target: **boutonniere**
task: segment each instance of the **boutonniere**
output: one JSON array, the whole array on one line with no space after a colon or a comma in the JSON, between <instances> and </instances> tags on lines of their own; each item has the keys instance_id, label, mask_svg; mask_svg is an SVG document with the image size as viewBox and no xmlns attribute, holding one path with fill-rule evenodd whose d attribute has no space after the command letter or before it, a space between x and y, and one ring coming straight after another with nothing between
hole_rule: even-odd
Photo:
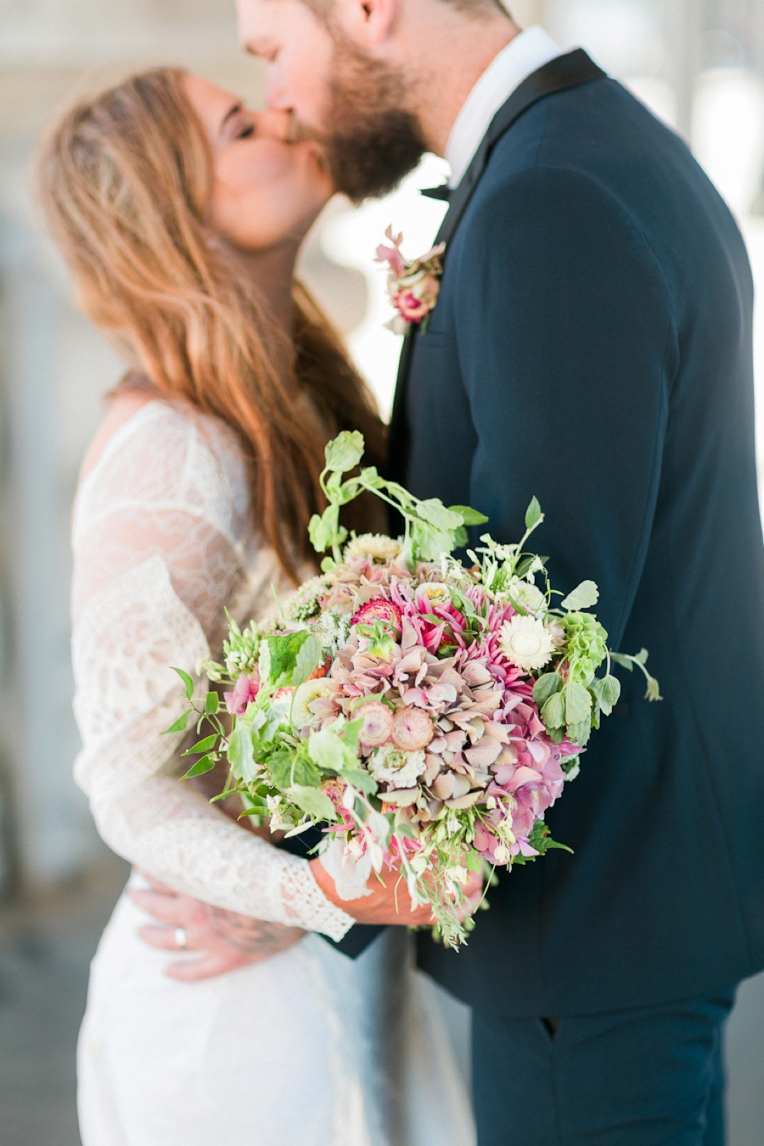
<instances>
[{"instance_id":1,"label":"boutonniere","mask_svg":"<svg viewBox=\"0 0 764 1146\"><path fill-rule=\"evenodd\" d=\"M392 227L388 227L386 237L393 246L381 245L377 248L377 262L388 265L388 294L398 314L385 325L395 333L406 334L411 324L420 325L422 335L426 330L430 316L437 303L443 270L442 257L447 245L443 242L412 262L406 262L400 250L404 235L393 236Z\"/></svg>"}]
</instances>

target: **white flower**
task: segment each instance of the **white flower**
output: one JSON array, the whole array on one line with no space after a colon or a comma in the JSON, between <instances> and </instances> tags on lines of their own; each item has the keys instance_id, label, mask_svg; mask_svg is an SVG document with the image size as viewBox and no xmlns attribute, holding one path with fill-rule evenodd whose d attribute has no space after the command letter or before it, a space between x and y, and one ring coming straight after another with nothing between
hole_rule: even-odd
<instances>
[{"instance_id":1,"label":"white flower","mask_svg":"<svg viewBox=\"0 0 764 1146\"><path fill-rule=\"evenodd\" d=\"M513 577L506 590L507 594L512 600L529 614L534 616L542 609L546 607L546 598L536 585Z\"/></svg>"},{"instance_id":2,"label":"white flower","mask_svg":"<svg viewBox=\"0 0 764 1146\"><path fill-rule=\"evenodd\" d=\"M310 709L309 705L317 699L327 697L332 694L332 689L325 678L305 680L295 691L291 708L291 719L296 728L300 729L306 727L317 728L321 722Z\"/></svg>"},{"instance_id":3,"label":"white flower","mask_svg":"<svg viewBox=\"0 0 764 1146\"><path fill-rule=\"evenodd\" d=\"M283 816L281 808L282 796L269 796L265 796L270 818L270 826L272 831L279 827L283 821Z\"/></svg>"},{"instance_id":4,"label":"white flower","mask_svg":"<svg viewBox=\"0 0 764 1146\"><path fill-rule=\"evenodd\" d=\"M451 593L449 588L446 584L435 582L424 582L417 588L417 593L422 595L427 598L433 607L447 605L451 599Z\"/></svg>"},{"instance_id":5,"label":"white flower","mask_svg":"<svg viewBox=\"0 0 764 1146\"><path fill-rule=\"evenodd\" d=\"M407 752L397 749L393 744L387 744L375 750L369 761L369 772L379 783L392 783L396 789L412 787L426 769L425 752L421 750Z\"/></svg>"},{"instance_id":6,"label":"white flower","mask_svg":"<svg viewBox=\"0 0 764 1146\"><path fill-rule=\"evenodd\" d=\"M555 648L554 638L544 624L536 618L517 615L501 627L499 645L505 656L520 669L526 672L542 668L550 661Z\"/></svg>"},{"instance_id":7,"label":"white flower","mask_svg":"<svg viewBox=\"0 0 764 1146\"><path fill-rule=\"evenodd\" d=\"M329 651L332 657L336 656L339 651L347 645L350 633L350 617L331 611L323 612L315 629L322 642L323 648Z\"/></svg>"},{"instance_id":8,"label":"white flower","mask_svg":"<svg viewBox=\"0 0 764 1146\"><path fill-rule=\"evenodd\" d=\"M400 541L381 534L365 534L352 538L348 543L345 550L346 556L357 556L374 562L385 563L394 561L399 557L402 551L402 546Z\"/></svg>"}]
</instances>

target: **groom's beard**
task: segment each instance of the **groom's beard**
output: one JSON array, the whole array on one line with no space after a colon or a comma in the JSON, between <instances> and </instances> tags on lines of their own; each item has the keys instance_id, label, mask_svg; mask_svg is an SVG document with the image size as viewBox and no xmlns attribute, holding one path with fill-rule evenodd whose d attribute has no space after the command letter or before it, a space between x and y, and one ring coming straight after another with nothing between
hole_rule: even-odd
<instances>
[{"instance_id":1,"label":"groom's beard","mask_svg":"<svg viewBox=\"0 0 764 1146\"><path fill-rule=\"evenodd\" d=\"M401 74L364 55L347 42L336 40L325 118L326 130L318 137L323 147L325 161L336 188L357 203L368 197L379 197L394 189L405 175L414 169L427 148L419 121L406 107L407 84Z\"/></svg>"}]
</instances>

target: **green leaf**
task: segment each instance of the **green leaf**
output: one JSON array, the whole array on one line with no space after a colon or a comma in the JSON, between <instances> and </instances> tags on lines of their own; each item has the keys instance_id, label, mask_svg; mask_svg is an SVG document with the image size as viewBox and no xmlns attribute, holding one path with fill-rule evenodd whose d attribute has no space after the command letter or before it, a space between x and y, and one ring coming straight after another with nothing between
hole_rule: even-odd
<instances>
[{"instance_id":1,"label":"green leaf","mask_svg":"<svg viewBox=\"0 0 764 1146\"><path fill-rule=\"evenodd\" d=\"M590 687L596 698L601 710L606 716L610 715L620 696L622 686L616 677L608 675L603 678L595 678Z\"/></svg>"},{"instance_id":2,"label":"green leaf","mask_svg":"<svg viewBox=\"0 0 764 1146\"><path fill-rule=\"evenodd\" d=\"M550 698L561 691L564 685L564 681L560 674L556 673L548 673L539 678L536 682L533 689L533 699L539 708L542 709Z\"/></svg>"},{"instance_id":3,"label":"green leaf","mask_svg":"<svg viewBox=\"0 0 764 1146\"><path fill-rule=\"evenodd\" d=\"M194 694L195 686L193 679L187 672L172 665L173 669L183 682L185 687L185 695L188 700L192 700Z\"/></svg>"},{"instance_id":4,"label":"green leaf","mask_svg":"<svg viewBox=\"0 0 764 1146\"><path fill-rule=\"evenodd\" d=\"M368 795L375 795L379 787L376 781L369 773L364 770L356 768L346 768L341 771L340 775L352 786L358 790L364 792Z\"/></svg>"},{"instance_id":5,"label":"green leaf","mask_svg":"<svg viewBox=\"0 0 764 1146\"><path fill-rule=\"evenodd\" d=\"M566 778L566 782L570 782L577 778L580 773L580 756L572 756L561 761L561 766Z\"/></svg>"},{"instance_id":6,"label":"green leaf","mask_svg":"<svg viewBox=\"0 0 764 1146\"><path fill-rule=\"evenodd\" d=\"M170 734L185 731L187 726L189 717L193 714L193 710L186 710L171 727L166 730L163 734Z\"/></svg>"},{"instance_id":7,"label":"green leaf","mask_svg":"<svg viewBox=\"0 0 764 1146\"><path fill-rule=\"evenodd\" d=\"M212 690L206 696L204 708L205 713L209 715L214 715L218 713L219 709L219 696L216 691Z\"/></svg>"},{"instance_id":8,"label":"green leaf","mask_svg":"<svg viewBox=\"0 0 764 1146\"><path fill-rule=\"evenodd\" d=\"M295 661L291 684L295 688L308 679L318 666L322 652L322 644L320 638L315 635L309 635L298 651Z\"/></svg>"},{"instance_id":9,"label":"green leaf","mask_svg":"<svg viewBox=\"0 0 764 1146\"><path fill-rule=\"evenodd\" d=\"M410 536L422 559L426 561L438 561L443 554L452 552L456 545L455 530L442 531L427 523L411 519L410 526Z\"/></svg>"},{"instance_id":10,"label":"green leaf","mask_svg":"<svg viewBox=\"0 0 764 1146\"><path fill-rule=\"evenodd\" d=\"M613 662L633 673L634 669L633 659L625 655L615 653L611 652L610 657Z\"/></svg>"},{"instance_id":11,"label":"green leaf","mask_svg":"<svg viewBox=\"0 0 764 1146\"><path fill-rule=\"evenodd\" d=\"M316 766L324 771L339 772L356 762L355 754L346 746L337 734L330 728L325 728L311 735L308 741L308 753L310 758Z\"/></svg>"},{"instance_id":12,"label":"green leaf","mask_svg":"<svg viewBox=\"0 0 764 1146\"><path fill-rule=\"evenodd\" d=\"M339 528L339 505L329 505L322 515L314 515L311 519L309 525L309 536L311 543L316 551L321 553L334 544L335 540L339 538L344 531Z\"/></svg>"},{"instance_id":13,"label":"green leaf","mask_svg":"<svg viewBox=\"0 0 764 1146\"><path fill-rule=\"evenodd\" d=\"M322 778L321 773L315 765L295 752L284 749L273 753L268 761L268 767L275 784L279 788L285 791L295 785L313 788L319 788Z\"/></svg>"},{"instance_id":14,"label":"green leaf","mask_svg":"<svg viewBox=\"0 0 764 1146\"><path fill-rule=\"evenodd\" d=\"M634 656L634 661L643 666L646 665L649 656L648 649L642 648L639 653Z\"/></svg>"},{"instance_id":15,"label":"green leaf","mask_svg":"<svg viewBox=\"0 0 764 1146\"><path fill-rule=\"evenodd\" d=\"M454 548L458 549L467 547L469 540L469 536L465 526L459 526L454 532L453 538L454 544Z\"/></svg>"},{"instance_id":16,"label":"green leaf","mask_svg":"<svg viewBox=\"0 0 764 1146\"><path fill-rule=\"evenodd\" d=\"M525 521L526 530L532 530L539 522L542 516L540 504L534 495L526 512Z\"/></svg>"},{"instance_id":17,"label":"green leaf","mask_svg":"<svg viewBox=\"0 0 764 1146\"><path fill-rule=\"evenodd\" d=\"M464 526L474 526L488 522L490 518L467 506L456 505L449 507L449 512L460 515Z\"/></svg>"},{"instance_id":18,"label":"green leaf","mask_svg":"<svg viewBox=\"0 0 764 1146\"><path fill-rule=\"evenodd\" d=\"M335 808L330 798L319 789L295 784L289 789L289 795L297 806L315 820L322 820L335 821L337 817Z\"/></svg>"},{"instance_id":19,"label":"green leaf","mask_svg":"<svg viewBox=\"0 0 764 1146\"><path fill-rule=\"evenodd\" d=\"M548 729L564 729L566 721L565 718L565 700L562 693L558 692L551 696L545 703L541 712L542 719Z\"/></svg>"},{"instance_id":20,"label":"green leaf","mask_svg":"<svg viewBox=\"0 0 764 1146\"><path fill-rule=\"evenodd\" d=\"M645 696L648 701L660 701L663 699L661 695L659 683L657 679L648 674L647 677L647 688Z\"/></svg>"},{"instance_id":21,"label":"green leaf","mask_svg":"<svg viewBox=\"0 0 764 1146\"><path fill-rule=\"evenodd\" d=\"M446 532L456 530L462 523L459 514L447 509L439 499L428 499L418 503L417 510L418 516L438 530Z\"/></svg>"},{"instance_id":22,"label":"green leaf","mask_svg":"<svg viewBox=\"0 0 764 1146\"><path fill-rule=\"evenodd\" d=\"M587 718L579 722L569 725L568 730L568 736L575 744L582 748L586 746L591 735L591 718Z\"/></svg>"},{"instance_id":23,"label":"green leaf","mask_svg":"<svg viewBox=\"0 0 764 1146\"><path fill-rule=\"evenodd\" d=\"M184 780L192 778L206 773L214 769L217 761L214 757L207 755L197 762L182 778Z\"/></svg>"},{"instance_id":24,"label":"green leaf","mask_svg":"<svg viewBox=\"0 0 764 1146\"><path fill-rule=\"evenodd\" d=\"M291 684L299 653L302 647L311 637L307 630L300 630L296 632L271 635L263 638L260 655L260 671L269 688L273 689ZM264 647L269 653L263 658Z\"/></svg>"},{"instance_id":25,"label":"green leaf","mask_svg":"<svg viewBox=\"0 0 764 1146\"><path fill-rule=\"evenodd\" d=\"M232 769L235 775L246 782L250 782L254 779L255 767L253 745L250 731L245 724L237 720L230 738L227 756Z\"/></svg>"},{"instance_id":26,"label":"green leaf","mask_svg":"<svg viewBox=\"0 0 764 1146\"><path fill-rule=\"evenodd\" d=\"M208 752L214 748L218 739L217 733L203 739L183 753L184 756L194 755Z\"/></svg>"},{"instance_id":27,"label":"green leaf","mask_svg":"<svg viewBox=\"0 0 764 1146\"><path fill-rule=\"evenodd\" d=\"M564 689L565 701L565 722L569 725L576 725L583 721L590 720L592 705L592 698L587 688L578 682L568 681Z\"/></svg>"},{"instance_id":28,"label":"green leaf","mask_svg":"<svg viewBox=\"0 0 764 1146\"><path fill-rule=\"evenodd\" d=\"M590 580L584 581L565 598L561 603L562 608L570 612L577 612L591 607L596 604L599 598L599 592L596 583Z\"/></svg>"},{"instance_id":29,"label":"green leaf","mask_svg":"<svg viewBox=\"0 0 764 1146\"><path fill-rule=\"evenodd\" d=\"M335 472L344 473L354 469L360 462L364 454L365 444L363 435L357 431L343 431L332 441L328 443L325 450L326 464L327 469Z\"/></svg>"}]
</instances>

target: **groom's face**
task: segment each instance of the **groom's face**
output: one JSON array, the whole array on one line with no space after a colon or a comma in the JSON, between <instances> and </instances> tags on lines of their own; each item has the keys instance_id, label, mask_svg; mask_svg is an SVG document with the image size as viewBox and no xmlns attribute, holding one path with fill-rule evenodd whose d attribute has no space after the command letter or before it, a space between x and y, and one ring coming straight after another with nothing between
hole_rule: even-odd
<instances>
[{"instance_id":1,"label":"groom's face","mask_svg":"<svg viewBox=\"0 0 764 1146\"><path fill-rule=\"evenodd\" d=\"M403 73L370 56L343 34L332 19L320 19L303 0L237 0L240 35L246 48L265 62L266 94L268 107L289 110L294 114L298 133L320 140L335 187L355 201L387 193L414 167L426 148L418 120L406 107L407 83Z\"/></svg>"}]
</instances>

